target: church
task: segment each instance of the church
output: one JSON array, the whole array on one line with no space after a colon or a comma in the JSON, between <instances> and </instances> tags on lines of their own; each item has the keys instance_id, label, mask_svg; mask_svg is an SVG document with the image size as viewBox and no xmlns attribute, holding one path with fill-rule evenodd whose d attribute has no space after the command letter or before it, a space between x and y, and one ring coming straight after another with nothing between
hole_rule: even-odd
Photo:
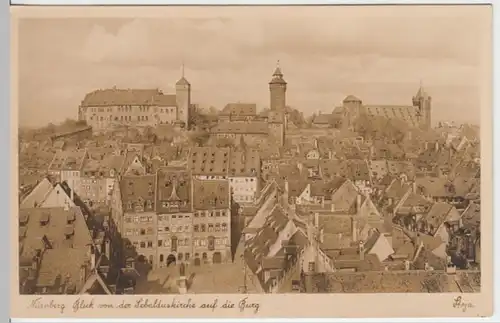
<instances>
[{"instance_id":1,"label":"church","mask_svg":"<svg viewBox=\"0 0 500 323\"><path fill-rule=\"evenodd\" d=\"M163 124L170 124L175 125L181 128L188 128L190 110L192 106L191 101L191 85L184 76L184 71L181 78L176 82L175 89L175 94L164 94L160 89L118 89L115 87L108 89L102 89L96 90L87 94L82 101L79 107L78 119L86 121L89 126L94 130L103 130L115 126L125 125L132 126L150 126L154 127Z\"/></svg>"},{"instance_id":2,"label":"church","mask_svg":"<svg viewBox=\"0 0 500 323\"><path fill-rule=\"evenodd\" d=\"M373 117L377 116L389 119L398 119L404 121L411 127L416 127L426 129L431 129L431 98L421 85L417 92L412 99L412 105L364 105L362 100L352 95L347 96L343 101L342 106L335 108L328 123L339 128L351 128L354 122L359 116L364 114L369 117Z\"/></svg>"}]
</instances>

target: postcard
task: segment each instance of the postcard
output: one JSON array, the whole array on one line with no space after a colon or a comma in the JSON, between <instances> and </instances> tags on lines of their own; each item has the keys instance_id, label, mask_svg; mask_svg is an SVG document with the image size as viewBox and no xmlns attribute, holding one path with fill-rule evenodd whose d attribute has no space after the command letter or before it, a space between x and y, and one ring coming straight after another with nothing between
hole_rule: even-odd
<instances>
[{"instance_id":1,"label":"postcard","mask_svg":"<svg viewBox=\"0 0 500 323\"><path fill-rule=\"evenodd\" d=\"M409 5L363 6L307 6L12 7L12 211L10 216L13 240L11 317L18 318L257 318L466 317L489 316L493 314L492 209L492 7L487 5Z\"/></svg>"}]
</instances>

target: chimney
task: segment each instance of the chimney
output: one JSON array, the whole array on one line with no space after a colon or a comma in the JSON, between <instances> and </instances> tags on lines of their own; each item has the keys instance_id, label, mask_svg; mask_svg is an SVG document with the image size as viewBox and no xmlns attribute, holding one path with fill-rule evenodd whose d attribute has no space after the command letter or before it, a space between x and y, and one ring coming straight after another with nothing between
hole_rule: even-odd
<instances>
[{"instance_id":1,"label":"chimney","mask_svg":"<svg viewBox=\"0 0 500 323\"><path fill-rule=\"evenodd\" d=\"M74 202L74 183L74 181L72 186L73 186L72 188L71 186L70 189L70 196L71 202Z\"/></svg>"},{"instance_id":2,"label":"chimney","mask_svg":"<svg viewBox=\"0 0 500 323\"><path fill-rule=\"evenodd\" d=\"M404 262L404 266L406 271L410 270L410 261L406 260Z\"/></svg>"},{"instance_id":3,"label":"chimney","mask_svg":"<svg viewBox=\"0 0 500 323\"><path fill-rule=\"evenodd\" d=\"M412 183L412 193L417 194L417 185L415 179Z\"/></svg>"},{"instance_id":4,"label":"chimney","mask_svg":"<svg viewBox=\"0 0 500 323\"><path fill-rule=\"evenodd\" d=\"M365 254L364 242L362 241L360 241L358 247L359 254L360 258L360 260L364 260L364 252Z\"/></svg>"},{"instance_id":5,"label":"chimney","mask_svg":"<svg viewBox=\"0 0 500 323\"><path fill-rule=\"evenodd\" d=\"M110 241L106 236L104 243L104 253L108 259L109 261L110 257Z\"/></svg>"},{"instance_id":6,"label":"chimney","mask_svg":"<svg viewBox=\"0 0 500 323\"><path fill-rule=\"evenodd\" d=\"M358 224L356 219L353 217L351 221L352 232L351 233L352 237L352 241L355 242L357 241L357 233L358 227L357 229Z\"/></svg>"},{"instance_id":7,"label":"chimney","mask_svg":"<svg viewBox=\"0 0 500 323\"><path fill-rule=\"evenodd\" d=\"M357 194L356 199L356 215L359 215L361 210L361 194Z\"/></svg>"},{"instance_id":8,"label":"chimney","mask_svg":"<svg viewBox=\"0 0 500 323\"><path fill-rule=\"evenodd\" d=\"M314 216L314 225L317 229L319 226L319 213L315 213Z\"/></svg>"},{"instance_id":9,"label":"chimney","mask_svg":"<svg viewBox=\"0 0 500 323\"><path fill-rule=\"evenodd\" d=\"M96 265L96 253L94 247L95 246L91 246L91 250L90 261L91 265L90 269L93 270L95 269Z\"/></svg>"}]
</instances>

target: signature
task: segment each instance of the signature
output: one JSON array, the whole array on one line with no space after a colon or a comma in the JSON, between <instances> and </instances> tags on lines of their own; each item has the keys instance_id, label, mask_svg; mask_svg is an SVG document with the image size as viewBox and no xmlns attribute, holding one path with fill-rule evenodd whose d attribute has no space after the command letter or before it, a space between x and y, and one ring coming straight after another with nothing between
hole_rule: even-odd
<instances>
[{"instance_id":1,"label":"signature","mask_svg":"<svg viewBox=\"0 0 500 323\"><path fill-rule=\"evenodd\" d=\"M471 309L475 307L473 303L466 301L461 297L463 296L458 296L453 299L453 307L459 309L460 309L464 312L465 312L469 309Z\"/></svg>"}]
</instances>

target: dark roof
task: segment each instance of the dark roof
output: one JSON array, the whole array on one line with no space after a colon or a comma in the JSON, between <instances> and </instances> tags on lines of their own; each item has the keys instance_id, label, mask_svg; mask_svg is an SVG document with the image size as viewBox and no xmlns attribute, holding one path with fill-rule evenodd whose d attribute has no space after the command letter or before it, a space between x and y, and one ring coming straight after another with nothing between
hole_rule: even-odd
<instances>
[{"instance_id":1,"label":"dark roof","mask_svg":"<svg viewBox=\"0 0 500 323\"><path fill-rule=\"evenodd\" d=\"M257 107L255 103L228 103L220 113L222 115L243 116L256 116L257 114Z\"/></svg>"},{"instance_id":2,"label":"dark roof","mask_svg":"<svg viewBox=\"0 0 500 323\"><path fill-rule=\"evenodd\" d=\"M244 151L231 151L230 156L229 172L229 176L258 176L260 173L261 165L260 158L260 154L258 150L248 149Z\"/></svg>"},{"instance_id":3,"label":"dark roof","mask_svg":"<svg viewBox=\"0 0 500 323\"><path fill-rule=\"evenodd\" d=\"M155 185L156 175L143 175L141 176L125 176L121 179L120 183L120 187L122 202L126 209L129 204L133 208L137 206L146 208L148 206L148 202L153 204L150 206L154 207L155 191Z\"/></svg>"},{"instance_id":4,"label":"dark roof","mask_svg":"<svg viewBox=\"0 0 500 323\"><path fill-rule=\"evenodd\" d=\"M179 212L188 212L191 208L191 193L190 189L191 185L191 179L188 172L185 170L181 170L168 167L160 168L157 172L157 198L158 202L156 206L156 211L160 213ZM168 202L164 206L164 202Z\"/></svg>"},{"instance_id":5,"label":"dark roof","mask_svg":"<svg viewBox=\"0 0 500 323\"><path fill-rule=\"evenodd\" d=\"M144 105L151 106L176 106L176 95L166 95L157 89L119 89L113 88L111 89L98 90L88 93L82 101L81 106L87 107L100 106L117 106L115 105L130 106Z\"/></svg>"},{"instance_id":6,"label":"dark roof","mask_svg":"<svg viewBox=\"0 0 500 323\"><path fill-rule=\"evenodd\" d=\"M229 184L227 180L193 180L193 196L195 197L193 201L193 208L196 210L229 209L231 204L230 195Z\"/></svg>"},{"instance_id":7,"label":"dark roof","mask_svg":"<svg viewBox=\"0 0 500 323\"><path fill-rule=\"evenodd\" d=\"M230 148L200 147L196 147L191 150L189 160L189 166L190 170L193 175L227 175L229 171L230 153Z\"/></svg>"}]
</instances>

